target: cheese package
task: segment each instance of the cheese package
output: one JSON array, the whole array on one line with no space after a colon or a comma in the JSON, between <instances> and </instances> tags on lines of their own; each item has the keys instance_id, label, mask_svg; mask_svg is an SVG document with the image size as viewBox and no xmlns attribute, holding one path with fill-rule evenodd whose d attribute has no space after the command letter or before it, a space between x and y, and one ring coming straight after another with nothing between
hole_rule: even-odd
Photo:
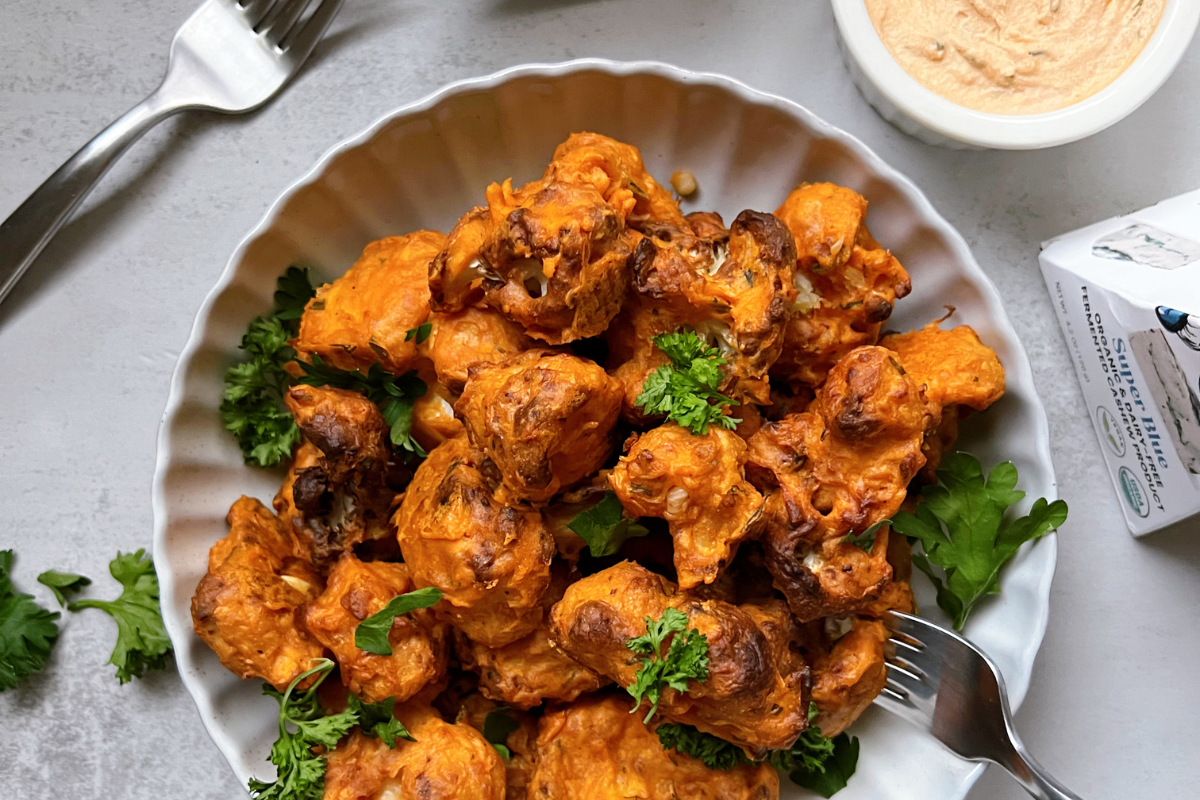
<instances>
[{"instance_id":1,"label":"cheese package","mask_svg":"<svg viewBox=\"0 0 1200 800\"><path fill-rule=\"evenodd\" d=\"M1200 512L1200 195L1198 191L1161 202L1156 206L1054 238L1042 245L1040 263L1128 526L1138 537Z\"/></svg>"}]
</instances>

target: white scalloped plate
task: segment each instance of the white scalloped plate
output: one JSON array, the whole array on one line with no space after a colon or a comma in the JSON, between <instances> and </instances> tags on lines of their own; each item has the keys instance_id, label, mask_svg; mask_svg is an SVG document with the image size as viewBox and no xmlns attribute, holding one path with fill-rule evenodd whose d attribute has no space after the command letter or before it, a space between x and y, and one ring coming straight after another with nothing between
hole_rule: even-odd
<instances>
[{"instance_id":1,"label":"white scalloped plate","mask_svg":"<svg viewBox=\"0 0 1200 800\"><path fill-rule=\"evenodd\" d=\"M1029 362L991 284L960 237L909 180L885 164L862 143L786 99L762 93L729 78L648 62L624 63L588 59L553 65L529 65L458 83L387 115L363 133L333 147L309 172L285 190L230 258L222 277L203 303L173 378L160 436L154 486L155 554L162 587L162 608L182 679L197 703L202 720L240 780L271 775L266 756L275 734L275 702L260 695L259 681L237 681L191 631L189 598L206 568L207 550L225 533L224 514L240 493L270 501L281 476L246 466L218 416L224 368L237 358L237 345L249 319L269 309L275 279L290 264L312 265L323 279L343 273L370 240L421 228L448 230L462 212L481 202L486 184L512 176L518 183L539 176L557 144L573 131L594 130L639 146L652 173L665 178L678 168L693 171L702 190L687 210L714 209L730 220L743 208L770 211L801 181L829 180L854 188L869 198L871 232L892 249L912 275L914 292L897 306L890 328L918 327L954 305L956 323L970 323L998 353L1008 372L1008 393L1000 403L965 426L963 445L988 464L1011 459L1020 469L1021 485L1032 497L1056 497L1045 414L1034 388ZM840 800L963 799L983 767L959 761L928 737L873 708L853 730L863 739L859 769ZM1056 539L1050 537L1022 551L1003 576L1003 595L977 612L967 632L1002 668L1014 706L1023 700L1048 617L1048 596L1056 559ZM927 592L921 607L937 614Z\"/></svg>"}]
</instances>

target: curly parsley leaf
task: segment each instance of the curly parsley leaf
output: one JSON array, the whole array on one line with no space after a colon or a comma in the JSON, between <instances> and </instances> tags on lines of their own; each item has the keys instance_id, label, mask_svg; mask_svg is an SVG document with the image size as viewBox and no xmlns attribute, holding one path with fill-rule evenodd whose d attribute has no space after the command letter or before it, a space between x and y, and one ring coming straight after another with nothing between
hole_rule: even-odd
<instances>
[{"instance_id":1,"label":"curly parsley leaf","mask_svg":"<svg viewBox=\"0 0 1200 800\"><path fill-rule=\"evenodd\" d=\"M915 553L912 562L928 576L936 588L938 605L952 618L955 629L961 630L977 603L986 596L999 593L999 572L1026 541L1035 540L1060 527L1067 518L1068 506L1062 499L1049 504L1043 497L1036 500L1027 516L1006 519L1006 509L1024 499L1025 493L1015 489L1018 479L1017 468L1008 462L997 464L986 477L978 459L966 453L958 452L948 456L938 471L939 485L924 487L915 514L899 511L891 524L897 533L920 540L924 553Z\"/></svg>"},{"instance_id":2,"label":"curly parsley leaf","mask_svg":"<svg viewBox=\"0 0 1200 800\"><path fill-rule=\"evenodd\" d=\"M114 601L83 600L70 603L67 607L72 612L92 608L103 610L113 618L118 628L117 640L109 660L116 668L116 677L122 685L135 677L141 678L147 670L164 668L171 645L164 628L159 605L159 585L152 560L146 556L143 548L134 554L119 554L110 564L110 574L124 587L121 595Z\"/></svg>"},{"instance_id":3,"label":"curly parsley leaf","mask_svg":"<svg viewBox=\"0 0 1200 800\"><path fill-rule=\"evenodd\" d=\"M710 769L725 771L733 769L743 764L752 763L741 748L719 737L700 731L693 726L675 723L664 723L655 730L663 749L673 749L680 753L700 760Z\"/></svg>"},{"instance_id":4,"label":"curly parsley leaf","mask_svg":"<svg viewBox=\"0 0 1200 800\"><path fill-rule=\"evenodd\" d=\"M443 592L435 587L427 587L393 597L382 610L359 623L355 631L355 646L361 650L378 655L389 656L393 653L388 637L395 617L418 609L430 607L441 600Z\"/></svg>"},{"instance_id":5,"label":"curly parsley leaf","mask_svg":"<svg viewBox=\"0 0 1200 800\"><path fill-rule=\"evenodd\" d=\"M793 783L815 792L825 798L829 798L845 787L856 770L860 747L859 740L844 733L830 739L824 736L824 741L829 744L828 754L818 768L811 768L804 762L787 772ZM805 731L816 730L819 734L819 729L810 728Z\"/></svg>"},{"instance_id":6,"label":"curly parsley leaf","mask_svg":"<svg viewBox=\"0 0 1200 800\"><path fill-rule=\"evenodd\" d=\"M327 714L320 705L316 691L335 665L328 659L318 659L315 666L296 677L282 694L266 684L263 693L276 699L280 706L278 722L279 737L270 750L269 761L276 766L277 776L271 783L250 778L249 790L259 800L319 800L323 797L326 765L324 757L314 752L314 748L332 749L359 721L359 714L351 707L339 714ZM297 692L297 687L312 675L317 677L306 691Z\"/></svg>"},{"instance_id":7,"label":"curly parsley leaf","mask_svg":"<svg viewBox=\"0 0 1200 800\"><path fill-rule=\"evenodd\" d=\"M391 748L395 748L398 740L416 741L402 723L394 717L395 698L390 698L380 703L365 703L352 694L348 697L346 711L331 714L319 704L318 690L335 666L333 660L315 658L315 666L296 677L282 693L267 684L263 688L263 693L276 699L280 706L278 726L279 735L270 752L269 760L276 768L277 776L274 781L266 782L251 778L248 785L256 800L321 800L324 795L326 767L325 753L331 750L357 725L367 737L380 739ZM302 692L297 688L308 679L315 676L312 684Z\"/></svg>"},{"instance_id":8,"label":"curly parsley leaf","mask_svg":"<svg viewBox=\"0 0 1200 800\"><path fill-rule=\"evenodd\" d=\"M380 703L365 703L353 694L348 697L348 710L355 714L360 728L366 736L380 739L390 748L395 749L398 738L411 742L416 741L401 721L394 716L395 698L389 698Z\"/></svg>"},{"instance_id":9,"label":"curly parsley leaf","mask_svg":"<svg viewBox=\"0 0 1200 800\"><path fill-rule=\"evenodd\" d=\"M720 367L727 363L716 347L711 347L693 331L678 331L653 337L652 341L671 360L670 364L663 365L647 377L634 404L651 416L664 416L689 430L695 435L705 435L711 423L732 429L741 421L723 413L723 407L736 404L734 400L718 391L723 377Z\"/></svg>"},{"instance_id":10,"label":"curly parsley leaf","mask_svg":"<svg viewBox=\"0 0 1200 800\"><path fill-rule=\"evenodd\" d=\"M667 608L658 621L645 617L647 632L642 636L630 639L625 643L628 649L643 657L634 682L627 690L636 702L631 712L638 710L644 698L650 706L643 722L648 722L657 711L663 690L668 687L682 693L687 691L689 680L704 682L708 676L708 644L705 634L688 627L688 617L677 609ZM666 653L662 655L662 644L668 637L672 637Z\"/></svg>"},{"instance_id":11,"label":"curly parsley leaf","mask_svg":"<svg viewBox=\"0 0 1200 800\"><path fill-rule=\"evenodd\" d=\"M387 372L377 363L373 364L365 375L359 370L345 371L326 365L319 355L313 355L312 363L298 362L305 374L299 379L298 383L316 386L328 386L357 392L364 395L378 406L386 423L390 429L390 438L393 445L418 458L424 458L427 454L411 435L413 406L418 399L426 394L427 387L414 370L397 377Z\"/></svg>"},{"instance_id":12,"label":"curly parsley leaf","mask_svg":"<svg viewBox=\"0 0 1200 800\"><path fill-rule=\"evenodd\" d=\"M283 401L283 394L293 380L283 367L296 356L287 342L298 330L298 321L307 302L315 293L306 270L291 267L277 281L274 312L258 317L251 322L239 348L249 355L247 361L230 366L226 372L220 415L225 426L236 438L246 463L272 468L288 458L302 437Z\"/></svg>"},{"instance_id":13,"label":"curly parsley leaf","mask_svg":"<svg viewBox=\"0 0 1200 800\"><path fill-rule=\"evenodd\" d=\"M575 515L567 524L568 528L577 534L588 544L591 555L595 557L609 556L617 553L628 538L643 537L650 531L635 520L624 516L624 507L614 492L609 491L604 494L599 502Z\"/></svg>"},{"instance_id":14,"label":"curly parsley leaf","mask_svg":"<svg viewBox=\"0 0 1200 800\"><path fill-rule=\"evenodd\" d=\"M833 738L824 736L819 727L809 725L789 750L771 751L765 759L798 785L816 792L827 798L844 788L856 769L859 749L858 740L843 733ZM674 749L678 752L699 759L712 770L732 770L744 764L754 764L741 748L729 742L688 725L666 723L658 727L656 732L664 749ZM809 704L809 723L818 713L815 704Z\"/></svg>"},{"instance_id":15,"label":"curly parsley leaf","mask_svg":"<svg viewBox=\"0 0 1200 800\"><path fill-rule=\"evenodd\" d=\"M870 553L874 547L878 532L883 526L891 524L891 520L885 519L873 524L860 533L856 533L852 531L840 541L844 544L850 544L861 549L865 552Z\"/></svg>"},{"instance_id":16,"label":"curly parsley leaf","mask_svg":"<svg viewBox=\"0 0 1200 800\"><path fill-rule=\"evenodd\" d=\"M484 737L496 750L503 759L507 760L511 758L511 752L507 746L508 737L520 728L520 723L506 713L510 709L506 706L500 706L489 712L485 719L481 732Z\"/></svg>"},{"instance_id":17,"label":"curly parsley leaf","mask_svg":"<svg viewBox=\"0 0 1200 800\"><path fill-rule=\"evenodd\" d=\"M767 758L781 771L789 774L798 771L808 774L823 772L827 761L832 757L835 751L834 741L822 733L819 727L811 724L819 713L815 703L810 702L808 713L808 725L789 750L773 751Z\"/></svg>"},{"instance_id":18,"label":"curly parsley leaf","mask_svg":"<svg viewBox=\"0 0 1200 800\"><path fill-rule=\"evenodd\" d=\"M55 570L48 570L38 575L37 581L51 590L61 606L66 606L66 596L78 592L91 583L90 579L84 576L71 573L59 572Z\"/></svg>"},{"instance_id":19,"label":"curly parsley leaf","mask_svg":"<svg viewBox=\"0 0 1200 800\"><path fill-rule=\"evenodd\" d=\"M308 269L291 266L277 280L277 288L274 294L274 301L275 305L274 316L281 320L297 320L301 318L309 300L315 296L315 291L308 273Z\"/></svg>"},{"instance_id":20,"label":"curly parsley leaf","mask_svg":"<svg viewBox=\"0 0 1200 800\"><path fill-rule=\"evenodd\" d=\"M0 551L0 692L15 688L20 679L43 669L57 640L59 614L40 607L31 595L16 592L10 578L14 557L13 550Z\"/></svg>"},{"instance_id":21,"label":"curly parsley leaf","mask_svg":"<svg viewBox=\"0 0 1200 800\"><path fill-rule=\"evenodd\" d=\"M412 329L407 330L404 341L408 342L414 339L417 345L421 345L427 340L431 333L432 329L432 322L425 322Z\"/></svg>"}]
</instances>

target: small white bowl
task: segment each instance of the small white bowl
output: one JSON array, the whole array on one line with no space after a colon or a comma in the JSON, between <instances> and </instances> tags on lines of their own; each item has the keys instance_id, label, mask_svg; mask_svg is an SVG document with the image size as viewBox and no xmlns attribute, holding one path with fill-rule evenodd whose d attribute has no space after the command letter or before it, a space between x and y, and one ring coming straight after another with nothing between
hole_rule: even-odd
<instances>
[{"instance_id":1,"label":"small white bowl","mask_svg":"<svg viewBox=\"0 0 1200 800\"><path fill-rule=\"evenodd\" d=\"M832 0L843 56L854 81L868 102L887 120L901 130L927 143L959 149L1037 149L1069 143L1091 136L1125 118L1143 104L1160 88L1181 61L1200 23L1200 3L1195 0L1168 0L1158 28L1135 62L1108 87L1078 103L1056 111L1033 115L1003 115L972 110L943 98L919 83L894 59L879 36L869 16L864 0Z\"/></svg>"}]
</instances>

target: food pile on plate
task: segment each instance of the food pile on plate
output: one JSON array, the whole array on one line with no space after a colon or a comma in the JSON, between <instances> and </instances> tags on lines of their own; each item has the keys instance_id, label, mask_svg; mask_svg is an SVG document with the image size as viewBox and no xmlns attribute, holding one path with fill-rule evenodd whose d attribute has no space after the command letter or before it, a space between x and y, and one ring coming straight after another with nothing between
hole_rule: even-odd
<instances>
[{"instance_id":1,"label":"food pile on plate","mask_svg":"<svg viewBox=\"0 0 1200 800\"><path fill-rule=\"evenodd\" d=\"M585 132L560 144L542 178L522 187L494 183L447 235L427 230L372 242L344 276L317 289L294 327L287 373L300 381L280 389L297 433L283 449L290 466L271 510L247 496L236 501L191 605L196 632L235 674L271 684L281 704L276 783L251 783L260 798L684 798L777 798L781 770L802 783L845 770L848 728L885 685L883 613L913 608L909 544L887 524L955 443L960 418L999 399L1005 374L994 352L967 326L884 333L881 328L911 285L906 269L867 231L865 198L833 184L802 184L771 214L746 209L728 225L714 212L683 214L674 196L647 173L635 147Z\"/></svg>"}]
</instances>

